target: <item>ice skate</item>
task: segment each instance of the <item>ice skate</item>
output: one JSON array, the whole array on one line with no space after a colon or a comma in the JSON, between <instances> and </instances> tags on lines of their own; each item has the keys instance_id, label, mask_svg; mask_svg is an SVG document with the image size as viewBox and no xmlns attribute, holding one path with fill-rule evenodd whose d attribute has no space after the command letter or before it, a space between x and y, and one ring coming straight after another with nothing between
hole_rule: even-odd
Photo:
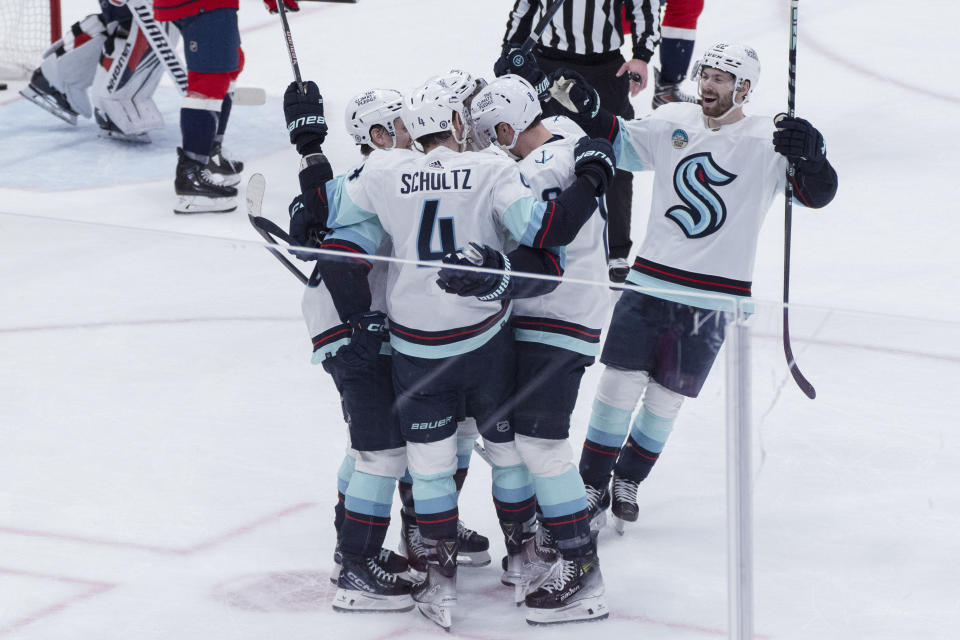
<instances>
[{"instance_id":1,"label":"ice skate","mask_svg":"<svg viewBox=\"0 0 960 640\"><path fill-rule=\"evenodd\" d=\"M395 553L391 550L382 547L376 557L376 562L388 573L396 574L400 577L406 579L410 579L408 572L409 566L407 560L402 556ZM330 575L330 582L337 585L342 567L342 555L339 543L338 543L333 555L334 565Z\"/></svg>"},{"instance_id":2,"label":"ice skate","mask_svg":"<svg viewBox=\"0 0 960 640\"><path fill-rule=\"evenodd\" d=\"M654 95L652 101L652 108L655 109L670 102L684 102L700 104L700 100L696 97L680 90L680 82L672 83L667 83L661 82L661 73L659 69L654 68Z\"/></svg>"},{"instance_id":3,"label":"ice skate","mask_svg":"<svg viewBox=\"0 0 960 640\"><path fill-rule=\"evenodd\" d=\"M213 180L222 185L236 187L241 181L241 176L244 166L244 162L226 157L219 142L214 142L210 152L210 159L207 166Z\"/></svg>"},{"instance_id":4,"label":"ice skate","mask_svg":"<svg viewBox=\"0 0 960 640\"><path fill-rule=\"evenodd\" d=\"M475 531L465 526L462 520L458 520L458 526L457 537L459 545L458 558L458 565L464 567L482 567L490 564L491 558L489 551L489 539Z\"/></svg>"},{"instance_id":5,"label":"ice skate","mask_svg":"<svg viewBox=\"0 0 960 640\"><path fill-rule=\"evenodd\" d=\"M342 569L338 581L338 587L332 605L335 610L343 612L402 612L411 610L415 604L410 596L412 584L395 574L385 571L378 561L379 556L358 557L344 556Z\"/></svg>"},{"instance_id":6,"label":"ice skate","mask_svg":"<svg viewBox=\"0 0 960 640\"><path fill-rule=\"evenodd\" d=\"M71 106L65 95L52 86L39 68L33 72L29 84L19 92L26 99L71 125L76 125L78 114Z\"/></svg>"},{"instance_id":7,"label":"ice skate","mask_svg":"<svg viewBox=\"0 0 960 640\"><path fill-rule=\"evenodd\" d=\"M174 210L176 214L211 213L224 213L234 211L237 206L237 192L235 188L218 184L211 179L209 171L203 164L189 157L182 149L177 148L178 162L176 170L175 189L177 196L177 204Z\"/></svg>"},{"instance_id":8,"label":"ice skate","mask_svg":"<svg viewBox=\"0 0 960 640\"><path fill-rule=\"evenodd\" d=\"M338 582L342 567L342 554L339 541L338 540L333 556L333 567L330 573L329 579L332 584L336 585Z\"/></svg>"},{"instance_id":9,"label":"ice skate","mask_svg":"<svg viewBox=\"0 0 960 640\"><path fill-rule=\"evenodd\" d=\"M603 580L596 555L569 560L559 559L547 580L536 590L528 595L525 600L528 610L526 621L532 625L543 625L600 620L608 617L609 611L603 598L604 590Z\"/></svg>"},{"instance_id":10,"label":"ice skate","mask_svg":"<svg viewBox=\"0 0 960 640\"><path fill-rule=\"evenodd\" d=\"M428 558L428 550L423 541L415 516L409 515L401 510L401 537L398 552L407 559L409 567L409 574L414 581L419 582L426 577Z\"/></svg>"},{"instance_id":11,"label":"ice skate","mask_svg":"<svg viewBox=\"0 0 960 640\"><path fill-rule=\"evenodd\" d=\"M99 137L124 142L138 144L146 144L151 142L150 136L145 132L132 134L124 133L109 117L109 116L98 108L94 108L94 118L100 129L98 133Z\"/></svg>"},{"instance_id":12,"label":"ice skate","mask_svg":"<svg viewBox=\"0 0 960 640\"><path fill-rule=\"evenodd\" d=\"M417 608L423 615L446 630L452 627L452 609L457 603L456 577L457 569L457 540L441 540L436 543L436 560L431 560L428 565L427 580L414 586L412 592L413 600L417 602Z\"/></svg>"},{"instance_id":13,"label":"ice skate","mask_svg":"<svg viewBox=\"0 0 960 640\"><path fill-rule=\"evenodd\" d=\"M533 534L526 538L518 550L505 556L502 561L502 567L504 571L501 578L503 584L514 587L514 600L518 607L523 603L528 593L533 592L548 578L557 558L557 552L552 546L552 540L544 527L540 526Z\"/></svg>"},{"instance_id":14,"label":"ice skate","mask_svg":"<svg viewBox=\"0 0 960 640\"><path fill-rule=\"evenodd\" d=\"M610 505L610 493L606 485L600 488L594 486L585 482L588 512L590 516L590 534L595 542L600 530L606 525L606 510Z\"/></svg>"},{"instance_id":15,"label":"ice skate","mask_svg":"<svg viewBox=\"0 0 960 640\"><path fill-rule=\"evenodd\" d=\"M612 513L614 517L614 526L618 534L623 535L625 522L635 522L638 518L639 509L637 501L637 491L639 483L625 478L619 477L615 475L613 481Z\"/></svg>"}]
</instances>

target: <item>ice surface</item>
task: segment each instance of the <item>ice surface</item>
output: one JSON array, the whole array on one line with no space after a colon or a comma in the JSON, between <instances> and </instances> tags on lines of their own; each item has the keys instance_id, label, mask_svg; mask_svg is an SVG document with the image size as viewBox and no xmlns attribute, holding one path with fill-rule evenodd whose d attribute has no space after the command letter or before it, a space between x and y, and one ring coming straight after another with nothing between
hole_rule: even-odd
<instances>
[{"instance_id":1,"label":"ice surface","mask_svg":"<svg viewBox=\"0 0 960 640\"><path fill-rule=\"evenodd\" d=\"M460 503L466 523L492 538L494 566L462 573L453 633L445 634L416 613L372 616L335 614L329 607L334 486L345 437L338 400L327 374L309 365L310 339L299 316L300 285L264 251L242 213L184 218L171 214L177 98L166 81L157 93L167 124L150 146L130 147L99 139L90 121L72 128L8 93L0 95L0 228L0 639L168 639L512 637L529 631L495 568L503 548L489 498L489 468L475 459ZM761 304L753 323L757 635L776 639L955 638L960 620L960 498L957 491L960 352L956 206L960 188L953 165L960 95L945 69L960 8L944 1L904 16L903 3L858 1L802 4L797 111L822 129L842 183L836 202L817 214L795 209L791 322L798 361L819 392L812 403L796 390L783 362L777 305ZM662 460L641 489L641 521L620 538L608 527L599 548L612 618L604 623L529 630L530 637L575 638L597 633L659 639L722 637L726 632L724 374L722 357L699 399L686 403ZM361 0L356 4L311 4L291 19L302 71L322 86L332 131L326 149L336 167L347 168L358 155L340 127L345 100L369 86L406 88L452 66L489 74L512 1ZM244 0L240 16L248 64L240 83L268 90L265 107L235 107L225 146L268 180L265 214L281 223L296 185L297 157L287 143L278 103L291 76L279 24L257 1ZM759 50L764 73L749 112L772 114L785 109L787 2L709 2L700 21L698 49L716 40L747 41ZM754 282L758 300L778 301L781 285L782 201L775 202L762 234ZM573 445L581 443L600 367L588 369L574 418ZM650 176L636 175L634 239L643 238ZM63 0L66 22L95 9L87 0ZM639 114L647 111L649 88L635 101Z\"/></svg>"}]
</instances>

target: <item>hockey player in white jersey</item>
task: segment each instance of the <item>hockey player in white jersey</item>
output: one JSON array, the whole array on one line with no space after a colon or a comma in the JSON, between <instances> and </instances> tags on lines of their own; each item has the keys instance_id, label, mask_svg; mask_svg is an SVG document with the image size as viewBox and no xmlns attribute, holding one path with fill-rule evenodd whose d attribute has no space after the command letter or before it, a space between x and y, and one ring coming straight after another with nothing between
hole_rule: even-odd
<instances>
[{"instance_id":1,"label":"hockey player in white jersey","mask_svg":"<svg viewBox=\"0 0 960 640\"><path fill-rule=\"evenodd\" d=\"M341 319L326 285L315 270L303 295L302 308L312 340L314 364L320 364L334 379L350 434L348 450L337 473L338 500L334 511L337 545L334 555L335 569L330 578L338 587L331 606L338 611L408 611L415 606L410 596L411 583L404 578L409 567L403 557L382 548L390 521L393 488L406 466L405 446L392 408L395 400L392 386L390 352L383 323L387 274L386 263L372 261L368 276L370 300L368 312L347 322ZM375 149L409 148L412 140L399 118L402 96L398 91L378 89L357 94L348 104L345 126L365 157ZM309 217L308 204L317 194L313 191L298 195L290 205L292 242L303 247L318 247L322 237L310 234L305 222ZM376 249L379 255L391 255L389 239ZM312 159L304 157L304 171L310 176ZM331 244L350 241L330 234ZM303 252L296 255L308 261L317 255Z\"/></svg>"},{"instance_id":2,"label":"hockey player in white jersey","mask_svg":"<svg viewBox=\"0 0 960 640\"><path fill-rule=\"evenodd\" d=\"M515 163L497 154L461 152L471 141L466 102L478 86L464 73L431 80L406 98L402 118L426 155L409 152L373 153L363 167L326 184L329 227L356 229L356 223L377 219L392 238L396 257L419 262L467 262L504 270L500 276L445 268L439 273L414 263L399 266L387 292L398 413L405 438L420 530L433 547L427 582L413 591L423 613L444 627L451 626L451 606L456 603L457 503L453 475L456 465L455 417L461 404L476 420L493 463L494 500L501 523L521 523L534 517L533 484L515 449L506 404L513 389L513 341L506 327L511 309L510 298L552 290L557 283L518 278L515 271L560 274L560 257L543 249L568 243L596 208L596 193L603 190L613 174L613 163L602 141L584 140L576 168L578 180L549 204L534 200L523 185ZM504 237L511 237L522 246L506 255L494 247L503 247ZM356 241L374 246L380 239L372 235L366 241L357 234ZM355 295L348 288L341 298L349 303ZM458 252L470 239L476 243Z\"/></svg>"},{"instance_id":3,"label":"hockey player in white jersey","mask_svg":"<svg viewBox=\"0 0 960 640\"><path fill-rule=\"evenodd\" d=\"M579 466L598 522L611 497L608 488L612 471L613 514L622 522L638 519L637 488L656 462L668 438L684 398L697 396L724 339L725 311L733 310L733 299L749 297L759 231L776 194L783 192L788 159L795 163L794 192L802 205L815 209L829 204L837 190L837 174L827 159L822 135L805 119L746 116L742 108L758 85L761 66L756 51L744 45L720 43L707 50L692 71L703 104L675 103L663 105L648 117L625 122L600 108L591 89L575 73L556 72L550 93L589 131L603 132L613 142L621 168L655 171L651 210L645 238L627 282L668 291L655 293L625 291L615 307L600 361L606 365L599 385ZM642 394L642 404L631 428L631 417Z\"/></svg>"},{"instance_id":4,"label":"hockey player in white jersey","mask_svg":"<svg viewBox=\"0 0 960 640\"><path fill-rule=\"evenodd\" d=\"M586 493L568 440L570 421L583 373L600 352L601 327L607 320L609 309L609 289L561 282L557 289L545 295L517 300L511 322L516 342L517 379L511 419L517 448L533 477L542 522L561 557L549 578L529 574L546 559L538 540L528 540L522 553L509 556L504 581L535 580L527 589L528 622L542 624L607 618L608 613L603 598L603 583L589 529ZM576 180L574 148L585 132L565 116L542 120L541 108L532 85L517 75L505 75L486 86L472 102L471 113L479 136L488 137L508 154L519 159L520 174L534 196L547 203ZM565 249L565 277L603 283L607 277L604 217L595 214Z\"/></svg>"}]
</instances>

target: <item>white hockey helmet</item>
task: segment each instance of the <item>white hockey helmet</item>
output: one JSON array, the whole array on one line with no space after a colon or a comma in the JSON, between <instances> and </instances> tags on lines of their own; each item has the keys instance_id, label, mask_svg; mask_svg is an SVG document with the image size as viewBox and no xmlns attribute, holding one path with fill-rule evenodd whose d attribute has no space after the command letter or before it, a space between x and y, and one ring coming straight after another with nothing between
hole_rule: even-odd
<instances>
[{"instance_id":1,"label":"white hockey helmet","mask_svg":"<svg viewBox=\"0 0 960 640\"><path fill-rule=\"evenodd\" d=\"M698 82L701 71L704 67L715 68L730 73L735 77L734 100L737 92L741 89L745 81L749 81L750 87L742 102L734 104L742 104L748 100L750 95L756 88L759 82L760 66L758 55L754 49L746 45L723 43L718 43L706 50L693 67L690 78Z\"/></svg>"},{"instance_id":2,"label":"white hockey helmet","mask_svg":"<svg viewBox=\"0 0 960 640\"><path fill-rule=\"evenodd\" d=\"M403 121L414 140L428 134L448 131L454 134L454 139L462 146L466 144L470 135L469 100L487 83L482 78L474 79L469 73L458 70L452 70L448 73L430 78L421 86L411 91L404 100L401 115ZM458 114L464 127L463 138L457 138L453 125L453 113Z\"/></svg>"},{"instance_id":3,"label":"white hockey helmet","mask_svg":"<svg viewBox=\"0 0 960 640\"><path fill-rule=\"evenodd\" d=\"M508 74L498 78L482 89L472 101L470 111L474 126L474 136L479 144L487 146L492 142L506 151L511 150L515 145L519 136L542 112L538 98L531 84L519 75ZM496 126L500 123L510 124L514 131L514 137L509 145L501 145L497 139Z\"/></svg>"},{"instance_id":4,"label":"white hockey helmet","mask_svg":"<svg viewBox=\"0 0 960 640\"><path fill-rule=\"evenodd\" d=\"M394 122L400 115L404 98L400 92L392 89L374 89L358 94L349 100L345 112L345 125L348 134L352 136L356 144L371 144L370 131L371 127L378 125L383 127L394 140L396 146L396 138Z\"/></svg>"}]
</instances>

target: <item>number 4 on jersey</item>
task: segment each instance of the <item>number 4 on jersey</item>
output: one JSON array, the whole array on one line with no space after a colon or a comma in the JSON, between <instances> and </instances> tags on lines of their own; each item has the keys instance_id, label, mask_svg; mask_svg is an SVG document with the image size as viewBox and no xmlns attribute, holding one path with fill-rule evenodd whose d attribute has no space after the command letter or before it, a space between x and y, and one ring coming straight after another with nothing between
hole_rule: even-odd
<instances>
[{"instance_id":1,"label":"number 4 on jersey","mask_svg":"<svg viewBox=\"0 0 960 640\"><path fill-rule=\"evenodd\" d=\"M445 254L452 253L457 251L454 228L454 218L437 218L438 200L427 200L424 204L418 236L418 258L423 261L440 261ZM435 227L439 227L440 251L433 251L432 244Z\"/></svg>"}]
</instances>

